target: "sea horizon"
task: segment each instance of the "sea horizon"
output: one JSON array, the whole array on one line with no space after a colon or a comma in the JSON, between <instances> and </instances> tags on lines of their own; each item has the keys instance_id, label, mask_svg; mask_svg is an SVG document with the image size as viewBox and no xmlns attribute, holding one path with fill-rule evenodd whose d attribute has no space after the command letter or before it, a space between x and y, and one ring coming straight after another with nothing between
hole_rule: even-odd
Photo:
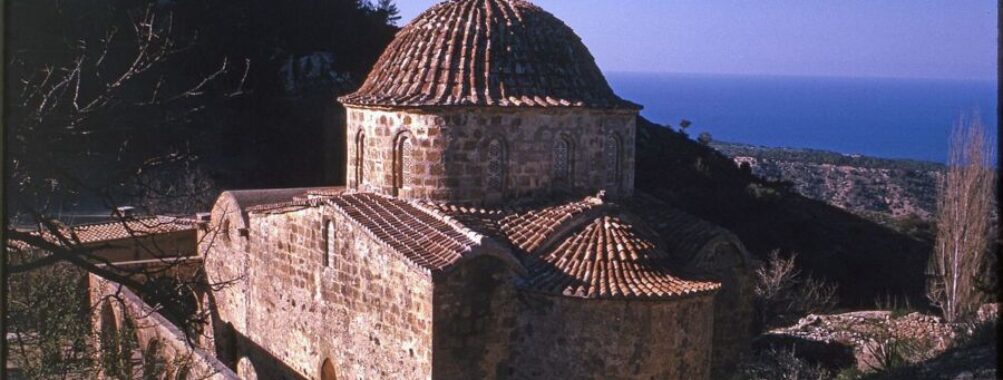
<instances>
[{"instance_id":1,"label":"sea horizon","mask_svg":"<svg viewBox=\"0 0 1003 380\"><path fill-rule=\"evenodd\" d=\"M693 137L707 131L717 141L768 147L825 150L844 154L945 163L947 156L947 143L951 128L963 117L979 117L995 147L997 125L996 80L965 78L850 77L828 76L628 72L616 71L606 74L610 84L619 95L644 107L640 114L657 124L668 124L675 128L682 118L693 122L688 131Z\"/></svg>"}]
</instances>

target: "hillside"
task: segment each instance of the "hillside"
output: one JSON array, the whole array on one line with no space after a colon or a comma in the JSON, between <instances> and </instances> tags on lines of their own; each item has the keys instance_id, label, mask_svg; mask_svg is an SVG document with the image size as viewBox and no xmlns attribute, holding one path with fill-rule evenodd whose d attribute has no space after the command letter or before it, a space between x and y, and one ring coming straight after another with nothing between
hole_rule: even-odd
<instances>
[{"instance_id":1,"label":"hillside","mask_svg":"<svg viewBox=\"0 0 1003 380\"><path fill-rule=\"evenodd\" d=\"M937 183L944 169L943 165L921 161L884 159L808 149L782 148L772 148L721 142L711 143L712 147L732 158L740 165L748 164L753 174L771 181L789 182L798 193L866 216L882 214L898 218L913 217L929 221L936 209Z\"/></svg>"},{"instance_id":2,"label":"hillside","mask_svg":"<svg viewBox=\"0 0 1003 380\"><path fill-rule=\"evenodd\" d=\"M757 177L750 171L743 171L729 157L680 133L641 118L638 122L637 188L667 201L692 214L725 227L737 234L753 255L761 259L774 249L799 253L798 264L807 272L838 283L841 302L846 307L872 307L876 298L889 295L908 296L915 306L924 304L924 273L931 246L930 240L917 238L827 203L803 196L790 187Z\"/></svg>"}]
</instances>

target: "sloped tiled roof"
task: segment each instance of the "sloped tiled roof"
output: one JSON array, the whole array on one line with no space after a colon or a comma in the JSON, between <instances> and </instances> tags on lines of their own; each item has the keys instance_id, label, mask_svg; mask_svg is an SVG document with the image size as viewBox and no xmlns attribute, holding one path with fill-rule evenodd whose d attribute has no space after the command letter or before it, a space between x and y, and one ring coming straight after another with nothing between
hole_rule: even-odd
<instances>
[{"instance_id":1,"label":"sloped tiled roof","mask_svg":"<svg viewBox=\"0 0 1003 380\"><path fill-rule=\"evenodd\" d=\"M329 203L353 220L377 239L383 242L415 264L432 271L439 271L450 267L476 244L466 235L452 226L446 221L409 203L398 199L370 193L355 193L336 196L329 199Z\"/></svg>"},{"instance_id":2,"label":"sloped tiled roof","mask_svg":"<svg viewBox=\"0 0 1003 380\"><path fill-rule=\"evenodd\" d=\"M690 244L681 244L672 238L668 244L628 208L617 204L605 203L596 197L539 207L490 209L442 204L427 204L471 228L503 242L509 243L529 270L523 287L540 292L574 297L598 299L656 299L677 297L719 289L719 283L686 280L672 274L679 256L691 256L697 252L680 252L680 250L697 250L724 230L712 228L707 232L700 231L687 238L681 235L672 237L685 240ZM700 224L697 219L678 213L662 204L652 204L651 213L700 228L714 226Z\"/></svg>"},{"instance_id":3,"label":"sloped tiled roof","mask_svg":"<svg viewBox=\"0 0 1003 380\"><path fill-rule=\"evenodd\" d=\"M530 273L529 288L545 292L585 298L660 298L692 294L719 289L719 283L683 280L669 273L668 255L656 247L652 241L642 236L635 227L614 216L605 216L596 219L565 239L560 244L549 249L529 266Z\"/></svg>"},{"instance_id":4,"label":"sloped tiled roof","mask_svg":"<svg viewBox=\"0 0 1003 380\"><path fill-rule=\"evenodd\" d=\"M196 230L196 224L193 220L183 218L167 216L151 216L153 217L130 218L123 221L117 221L99 224L82 225L72 227L72 231L82 243L87 243L145 236L149 235Z\"/></svg>"},{"instance_id":5,"label":"sloped tiled roof","mask_svg":"<svg viewBox=\"0 0 1003 380\"><path fill-rule=\"evenodd\" d=\"M573 30L553 15L526 1L518 0L449 0L434 6L402 29L381 56L361 88L356 92L338 99L345 104L367 106L462 106L640 108L616 95L595 63L594 58Z\"/></svg>"},{"instance_id":6,"label":"sloped tiled roof","mask_svg":"<svg viewBox=\"0 0 1003 380\"><path fill-rule=\"evenodd\" d=\"M575 217L595 208L597 204L586 201L577 201L518 213L514 213L500 220L499 227L511 243L526 252L532 252L538 249L563 225Z\"/></svg>"},{"instance_id":7,"label":"sloped tiled roof","mask_svg":"<svg viewBox=\"0 0 1003 380\"><path fill-rule=\"evenodd\" d=\"M59 226L59 236L48 230L31 233L36 236L42 236L48 241L55 244L64 244L62 238L68 239L70 245L77 244L92 244L125 239L140 238L155 235L179 232L194 232L197 226L194 220L184 218L168 216L150 216L148 217L131 217L121 220L72 226Z\"/></svg>"}]
</instances>

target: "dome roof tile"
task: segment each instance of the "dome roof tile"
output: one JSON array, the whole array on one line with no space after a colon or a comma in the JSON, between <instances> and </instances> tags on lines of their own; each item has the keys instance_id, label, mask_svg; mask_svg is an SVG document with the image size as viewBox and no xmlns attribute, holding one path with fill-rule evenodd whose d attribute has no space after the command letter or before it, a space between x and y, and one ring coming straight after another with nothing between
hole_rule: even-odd
<instances>
[{"instance_id":1,"label":"dome roof tile","mask_svg":"<svg viewBox=\"0 0 1003 380\"><path fill-rule=\"evenodd\" d=\"M491 106L514 107L572 107L640 109L639 105L623 100L614 93L588 50L573 30L553 15L526 1L520 0L450 0L434 6L401 30L379 59L363 86L356 92L338 99L345 104L363 106Z\"/></svg>"}]
</instances>

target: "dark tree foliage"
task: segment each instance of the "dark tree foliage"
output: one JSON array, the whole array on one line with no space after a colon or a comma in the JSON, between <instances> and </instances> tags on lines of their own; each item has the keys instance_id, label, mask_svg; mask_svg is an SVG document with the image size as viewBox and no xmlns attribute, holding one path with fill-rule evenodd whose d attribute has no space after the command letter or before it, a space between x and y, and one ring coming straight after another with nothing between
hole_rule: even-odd
<instances>
[{"instance_id":1,"label":"dark tree foliage","mask_svg":"<svg viewBox=\"0 0 1003 380\"><path fill-rule=\"evenodd\" d=\"M343 143L341 108L334 97L353 91L360 84L397 29L393 24L397 17L395 5L384 1L376 5L357 0L232 1L216 0L177 0L165 3L185 24L182 29L197 31L203 40L192 55L202 65L210 66L222 57L231 57L233 61L250 60L251 68L247 80L247 94L235 105L219 114L222 119L210 126L221 131L221 140L204 155L217 165L216 174L227 174L219 179L228 187L260 187L329 185L331 180L342 180L340 155L324 151L331 148L340 153Z\"/></svg>"},{"instance_id":2,"label":"dark tree foliage","mask_svg":"<svg viewBox=\"0 0 1003 380\"><path fill-rule=\"evenodd\" d=\"M92 305L77 305L64 300L79 299L78 287L65 281L46 281L57 271L89 271L129 287L194 336L205 317L193 314L192 283L139 282L145 273L96 265L101 262L52 221L65 208L118 206L129 203L161 213L203 211L209 208L204 194L218 188L267 187L336 184L341 174L328 172L343 160L326 149L343 146L342 112L334 97L355 90L396 30L397 10L391 1L329 0L249 1L199 0L12 0L8 12L7 110L6 200L11 212L57 237L58 244L21 230L7 230L9 237L33 247L10 254L17 286L12 286L12 323L24 368L37 368L41 376L88 372L102 364L124 374L128 369L108 354L105 363L96 363L84 340Z\"/></svg>"},{"instance_id":3,"label":"dark tree foliage","mask_svg":"<svg viewBox=\"0 0 1003 380\"><path fill-rule=\"evenodd\" d=\"M164 182L150 176L171 178L197 167L225 188L331 185L341 180L342 111L335 98L356 89L396 30L397 10L391 1L330 0L250 1L214 0L14 0L10 5L8 81L11 158L19 164L13 168L33 184L7 192L25 198L23 203L38 210L52 203L71 208L90 191L114 189L120 198L143 198L131 187ZM45 123L59 128L33 128L31 120L36 109L20 103L32 95L27 84L41 83L50 73L57 77L81 62L81 98L105 91L113 76L134 63L136 34L133 24L149 12L155 13L157 27L171 34L173 53L155 68L115 90L115 101L80 120L79 113L57 107L47 110ZM168 104L146 101L155 93L178 93L208 77L213 78L192 97ZM149 168L149 160L155 160L158 168L136 184L137 167ZM69 107L68 94L59 107Z\"/></svg>"},{"instance_id":4,"label":"dark tree foliage","mask_svg":"<svg viewBox=\"0 0 1003 380\"><path fill-rule=\"evenodd\" d=\"M12 295L7 312L13 338L9 347L14 362L27 378L72 378L71 374L84 378L93 376L94 356L88 337L90 332L89 307L85 301L82 272L70 265L62 264L12 276L8 283Z\"/></svg>"}]
</instances>

